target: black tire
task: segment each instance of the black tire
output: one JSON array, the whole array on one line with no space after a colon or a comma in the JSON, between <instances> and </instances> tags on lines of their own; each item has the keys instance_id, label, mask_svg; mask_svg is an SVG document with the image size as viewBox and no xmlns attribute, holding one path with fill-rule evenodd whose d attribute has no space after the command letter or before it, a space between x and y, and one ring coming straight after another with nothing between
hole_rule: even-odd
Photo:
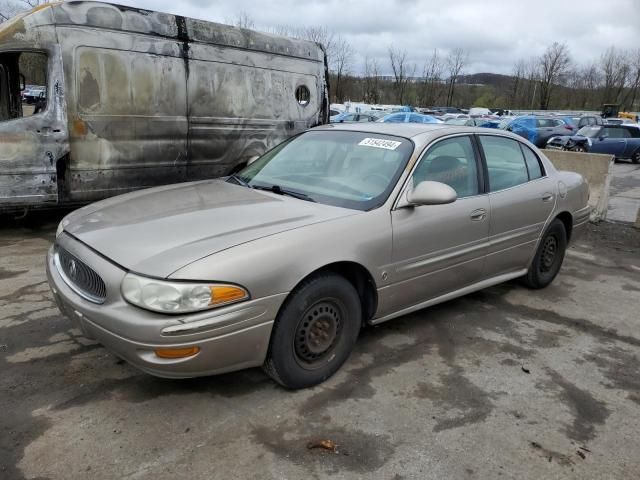
<instances>
[{"instance_id":1,"label":"black tire","mask_svg":"<svg viewBox=\"0 0 640 480\"><path fill-rule=\"evenodd\" d=\"M640 149L633 154L632 159L632 163L635 164L639 164L640 162Z\"/></svg>"},{"instance_id":2,"label":"black tire","mask_svg":"<svg viewBox=\"0 0 640 480\"><path fill-rule=\"evenodd\" d=\"M586 148L582 145L575 145L572 149L572 151L580 153L582 153L586 152Z\"/></svg>"},{"instance_id":3,"label":"black tire","mask_svg":"<svg viewBox=\"0 0 640 480\"><path fill-rule=\"evenodd\" d=\"M360 299L353 285L344 278L334 274L321 274L307 279L292 292L281 309L276 319L271 337L269 351L263 368L268 375L284 387L291 389L307 388L321 383L333 375L348 358L357 339L362 323L362 317Z\"/></svg>"},{"instance_id":4,"label":"black tire","mask_svg":"<svg viewBox=\"0 0 640 480\"><path fill-rule=\"evenodd\" d=\"M523 277L523 283L528 287L534 289L539 289L547 287L556 277L562 265L567 245L567 237L564 224L558 219L554 219L545 232L541 240L527 275Z\"/></svg>"}]
</instances>

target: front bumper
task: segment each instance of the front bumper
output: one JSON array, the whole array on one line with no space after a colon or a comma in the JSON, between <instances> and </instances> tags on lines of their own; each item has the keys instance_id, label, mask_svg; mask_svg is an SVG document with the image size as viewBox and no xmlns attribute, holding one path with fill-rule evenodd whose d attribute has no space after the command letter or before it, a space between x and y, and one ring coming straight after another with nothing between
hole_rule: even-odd
<instances>
[{"instance_id":1,"label":"front bumper","mask_svg":"<svg viewBox=\"0 0 640 480\"><path fill-rule=\"evenodd\" d=\"M47 261L47 277L58 307L87 337L95 339L112 352L143 371L156 376L171 378L183 378L217 374L262 365L266 357L273 323L279 309L286 296L284 293L194 314L171 316L153 313L128 304L120 295L120 283L126 271L102 257L67 234L63 234L58 238L57 243L99 273L107 286L107 297L104 303L99 305L86 300L71 289L65 282L54 264L55 245L49 251ZM180 348L196 346L201 350L195 355L187 358L173 359L160 358L153 352L157 348Z\"/></svg>"}]
</instances>

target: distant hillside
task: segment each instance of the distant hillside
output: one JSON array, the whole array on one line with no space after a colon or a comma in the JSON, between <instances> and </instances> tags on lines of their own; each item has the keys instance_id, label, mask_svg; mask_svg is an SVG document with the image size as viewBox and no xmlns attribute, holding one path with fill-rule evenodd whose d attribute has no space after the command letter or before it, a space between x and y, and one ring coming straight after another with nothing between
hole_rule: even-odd
<instances>
[{"instance_id":1,"label":"distant hillside","mask_svg":"<svg viewBox=\"0 0 640 480\"><path fill-rule=\"evenodd\" d=\"M475 74L465 75L461 76L458 82L460 84L481 84L494 87L497 90L501 90L508 89L512 84L514 76L491 73L477 73Z\"/></svg>"}]
</instances>

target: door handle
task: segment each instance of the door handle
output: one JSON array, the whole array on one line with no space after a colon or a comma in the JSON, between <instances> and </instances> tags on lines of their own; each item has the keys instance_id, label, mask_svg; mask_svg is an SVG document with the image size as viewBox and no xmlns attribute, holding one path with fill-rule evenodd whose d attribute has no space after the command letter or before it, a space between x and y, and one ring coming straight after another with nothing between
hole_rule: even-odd
<instances>
[{"instance_id":1,"label":"door handle","mask_svg":"<svg viewBox=\"0 0 640 480\"><path fill-rule=\"evenodd\" d=\"M474 221L481 221L485 219L487 214L486 210L484 209L480 209L473 211L470 216L471 220Z\"/></svg>"},{"instance_id":2,"label":"door handle","mask_svg":"<svg viewBox=\"0 0 640 480\"><path fill-rule=\"evenodd\" d=\"M547 202L551 201L554 197L555 196L551 193L547 193L543 195L542 200L543 202Z\"/></svg>"}]
</instances>

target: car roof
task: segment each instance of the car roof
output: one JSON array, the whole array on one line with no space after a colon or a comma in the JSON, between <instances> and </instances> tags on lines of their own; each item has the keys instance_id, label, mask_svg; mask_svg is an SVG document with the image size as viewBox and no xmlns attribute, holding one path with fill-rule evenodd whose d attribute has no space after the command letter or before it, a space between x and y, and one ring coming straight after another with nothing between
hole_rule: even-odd
<instances>
[{"instance_id":1,"label":"car roof","mask_svg":"<svg viewBox=\"0 0 640 480\"><path fill-rule=\"evenodd\" d=\"M477 127L453 125L444 123L437 124L409 123L394 123L372 122L367 122L363 123L339 124L327 124L313 128L313 131L326 130L338 130L397 136L413 140L417 144L422 144L443 136L454 134L483 134L498 135L523 141L522 137L512 133L502 130Z\"/></svg>"},{"instance_id":2,"label":"car roof","mask_svg":"<svg viewBox=\"0 0 640 480\"><path fill-rule=\"evenodd\" d=\"M353 131L366 132L397 136L407 138L412 138L426 133L430 133L442 129L447 129L451 127L442 124L405 123L396 123L372 122L371 123L353 124L328 124L314 128L314 130L327 130L332 129Z\"/></svg>"}]
</instances>

